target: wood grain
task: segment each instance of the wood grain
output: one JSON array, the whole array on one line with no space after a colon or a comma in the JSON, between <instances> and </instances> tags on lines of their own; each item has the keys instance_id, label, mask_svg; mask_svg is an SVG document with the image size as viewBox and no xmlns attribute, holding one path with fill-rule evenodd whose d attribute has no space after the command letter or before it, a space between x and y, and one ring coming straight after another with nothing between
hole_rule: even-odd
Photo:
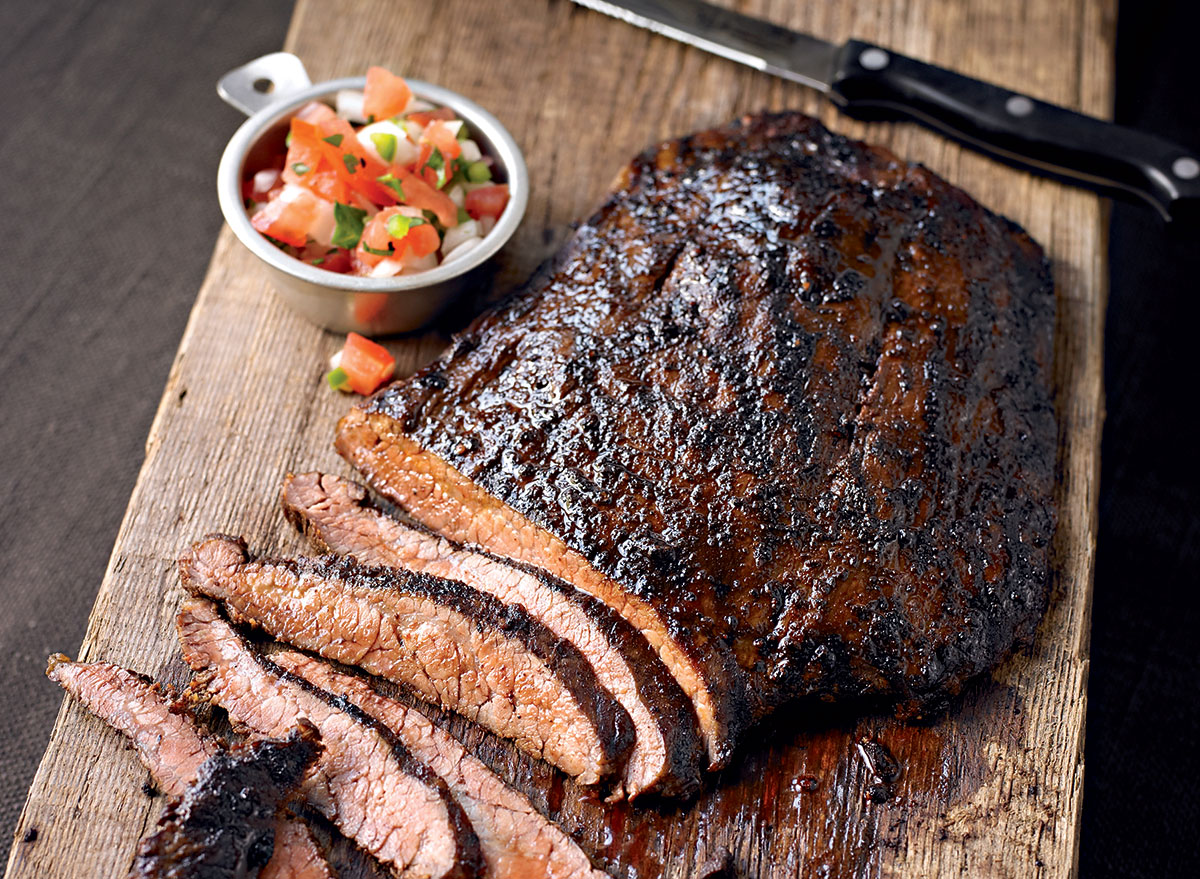
<instances>
[{"instance_id":1,"label":"wood grain","mask_svg":"<svg viewBox=\"0 0 1200 879\"><path fill-rule=\"evenodd\" d=\"M305 59L314 80L358 73L372 62L443 84L491 108L524 148L533 177L527 220L502 257L497 286L519 283L599 200L609 179L632 154L653 141L766 107L804 109L838 130L881 144L928 166L1027 228L1052 255L1059 298L1056 355L1061 520L1055 544L1054 599L1034 645L973 686L945 717L927 726L907 727L885 717L854 718L806 705L775 719L692 806L675 812L603 806L555 774L458 720L449 726L562 824L615 875L689 877L727 848L738 871L749 876L1071 876L1077 860L1100 422L1102 414L1101 353L1105 291L1105 207L1097 197L1004 167L911 125L857 124L819 104L812 93L559 1L302 2L297 7L286 45ZM243 533L256 551L295 552L301 547L276 509L277 486L289 468L348 472L330 446L334 422L348 405L321 382L324 362L341 341L289 314L273 295L262 271L226 230L220 237L147 441L146 458L91 616L80 656L111 660L178 684L185 680L172 629L180 596L173 561L192 541L211 531ZM853 35L1099 116L1109 114L1115 0L843 0L833 3L757 0L738 7L833 40ZM154 822L162 804L141 792L144 772L116 735L69 702L61 711L16 831L9 877L121 876L131 863L136 841ZM885 742L903 766L894 798L878 806L863 800L870 778L853 745L863 735ZM406 372L439 350L444 339L432 335L390 343Z\"/></svg>"}]
</instances>

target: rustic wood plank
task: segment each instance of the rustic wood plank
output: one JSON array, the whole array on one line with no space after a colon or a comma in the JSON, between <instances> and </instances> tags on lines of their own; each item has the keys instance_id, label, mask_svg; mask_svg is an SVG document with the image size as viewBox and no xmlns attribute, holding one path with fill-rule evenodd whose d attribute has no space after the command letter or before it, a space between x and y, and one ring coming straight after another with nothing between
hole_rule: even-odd
<instances>
[{"instance_id":1,"label":"rustic wood plank","mask_svg":"<svg viewBox=\"0 0 1200 879\"><path fill-rule=\"evenodd\" d=\"M486 4L464 0L396 5L380 0L300 1L286 44L305 59L314 79L357 73L373 62L462 91L494 111L522 143L532 172L532 197L526 221L501 260L498 287L513 286L564 239L571 222L587 214L624 160L652 140L725 121L743 111L789 107L816 113L829 125L922 162L1026 227L1053 257L1059 300L1056 354L1061 519L1055 545L1054 599L1034 645L971 688L946 717L928 726L908 727L884 717L856 718L809 706L778 716L693 806L672 813L603 806L548 770L458 720L447 723L619 875L691 877L723 847L746 875L1070 877L1076 864L1102 390L1101 359L1105 287L1103 203L1094 196L1003 167L911 125L857 124L819 104L812 93L555 0ZM340 341L286 312L253 260L225 230L220 237L149 436L146 457L79 653L115 661L178 684L185 680L171 625L180 596L172 561L193 540L214 529L245 534L255 550L293 552L301 547L275 508L278 482L289 468L348 472L329 446L334 422L348 404L322 386L323 363ZM857 36L1100 116L1109 114L1115 0L845 0L830 4L759 0L738 7L832 39ZM141 792L144 773L116 736L69 702L61 711L18 826L7 873L10 877L124 875L138 839L156 818L161 804ZM869 779L852 746L861 735L884 741L904 766L894 799L878 805L863 801ZM406 372L428 359L443 343L434 335L390 343ZM817 781L811 792L797 781L807 774Z\"/></svg>"}]
</instances>

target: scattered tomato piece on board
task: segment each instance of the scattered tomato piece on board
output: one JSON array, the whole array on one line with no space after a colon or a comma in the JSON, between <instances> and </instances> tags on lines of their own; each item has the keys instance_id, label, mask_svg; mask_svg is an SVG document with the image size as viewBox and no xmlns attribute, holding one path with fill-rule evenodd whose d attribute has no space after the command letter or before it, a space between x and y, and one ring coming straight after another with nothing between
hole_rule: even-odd
<instances>
[{"instance_id":1,"label":"scattered tomato piece on board","mask_svg":"<svg viewBox=\"0 0 1200 879\"><path fill-rule=\"evenodd\" d=\"M365 396L374 392L394 375L395 359L384 347L352 331L347 336L345 345L341 352L337 364L327 377L330 385L338 389L348 389Z\"/></svg>"}]
</instances>

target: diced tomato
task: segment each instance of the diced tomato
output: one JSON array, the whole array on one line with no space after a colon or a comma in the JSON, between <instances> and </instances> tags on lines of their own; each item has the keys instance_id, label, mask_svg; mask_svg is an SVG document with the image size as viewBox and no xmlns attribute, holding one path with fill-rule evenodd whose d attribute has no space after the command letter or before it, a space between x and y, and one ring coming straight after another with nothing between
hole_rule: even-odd
<instances>
[{"instance_id":1,"label":"diced tomato","mask_svg":"<svg viewBox=\"0 0 1200 879\"><path fill-rule=\"evenodd\" d=\"M381 67L373 66L368 69L364 91L363 112L368 119L381 120L400 114L407 105L412 96L411 91L403 79Z\"/></svg>"},{"instance_id":2,"label":"diced tomato","mask_svg":"<svg viewBox=\"0 0 1200 879\"><path fill-rule=\"evenodd\" d=\"M392 191L378 183L376 178L388 172L388 167L369 155L358 140L350 123L340 118L322 121L316 126L319 147L323 152L326 161L348 186L376 204L385 206L395 204L396 200Z\"/></svg>"},{"instance_id":3,"label":"diced tomato","mask_svg":"<svg viewBox=\"0 0 1200 879\"><path fill-rule=\"evenodd\" d=\"M251 224L258 231L282 242L300 247L305 245L309 232L320 219L320 203L316 196L304 188L286 185L275 198L265 204L251 217Z\"/></svg>"},{"instance_id":4,"label":"diced tomato","mask_svg":"<svg viewBox=\"0 0 1200 879\"><path fill-rule=\"evenodd\" d=\"M352 269L352 261L350 252L343 249L338 249L334 252L324 257L320 267L330 271L341 273L349 273Z\"/></svg>"},{"instance_id":5,"label":"diced tomato","mask_svg":"<svg viewBox=\"0 0 1200 879\"><path fill-rule=\"evenodd\" d=\"M411 113L406 117L421 126L427 126L433 121L437 120L450 121L456 118L454 111L446 107L440 107L430 111L419 111Z\"/></svg>"},{"instance_id":6,"label":"diced tomato","mask_svg":"<svg viewBox=\"0 0 1200 879\"><path fill-rule=\"evenodd\" d=\"M317 101L310 101L300 108L295 117L315 124L327 119L333 118L337 115L334 109L327 104Z\"/></svg>"},{"instance_id":7,"label":"diced tomato","mask_svg":"<svg viewBox=\"0 0 1200 879\"><path fill-rule=\"evenodd\" d=\"M329 164L322 149L306 137L294 136L289 148L283 173L283 181L304 187L327 200L349 202L349 187Z\"/></svg>"},{"instance_id":8,"label":"diced tomato","mask_svg":"<svg viewBox=\"0 0 1200 879\"><path fill-rule=\"evenodd\" d=\"M436 252L441 244L441 238L436 229L430 223L425 223L410 228L405 238L409 252L415 257L420 258Z\"/></svg>"},{"instance_id":9,"label":"diced tomato","mask_svg":"<svg viewBox=\"0 0 1200 879\"><path fill-rule=\"evenodd\" d=\"M355 392L368 396L394 375L395 360L389 352L382 346L356 333L350 332L347 337L340 361L340 368L346 372L350 386Z\"/></svg>"},{"instance_id":10,"label":"diced tomato","mask_svg":"<svg viewBox=\"0 0 1200 879\"><path fill-rule=\"evenodd\" d=\"M389 218L401 212L398 207L389 207L380 211L367 222L354 255L356 263L369 270L386 258L402 258L406 247L405 242L393 240L387 231L386 225ZM388 251L391 244L391 253L371 253L366 248L376 251Z\"/></svg>"},{"instance_id":11,"label":"diced tomato","mask_svg":"<svg viewBox=\"0 0 1200 879\"><path fill-rule=\"evenodd\" d=\"M421 210L430 210L435 214L444 228L451 228L458 224L457 206L446 194L433 187L417 176L405 173L401 178L401 183L405 196L406 203Z\"/></svg>"},{"instance_id":12,"label":"diced tomato","mask_svg":"<svg viewBox=\"0 0 1200 879\"><path fill-rule=\"evenodd\" d=\"M462 151L461 145L454 134L443 121L438 120L432 122L425 127L420 139L424 143L430 143L439 150L447 162L457 158L461 155Z\"/></svg>"},{"instance_id":13,"label":"diced tomato","mask_svg":"<svg viewBox=\"0 0 1200 879\"><path fill-rule=\"evenodd\" d=\"M468 214L475 219L485 216L499 218L509 199L508 185L504 184L497 184L472 190L466 194L464 207Z\"/></svg>"}]
</instances>

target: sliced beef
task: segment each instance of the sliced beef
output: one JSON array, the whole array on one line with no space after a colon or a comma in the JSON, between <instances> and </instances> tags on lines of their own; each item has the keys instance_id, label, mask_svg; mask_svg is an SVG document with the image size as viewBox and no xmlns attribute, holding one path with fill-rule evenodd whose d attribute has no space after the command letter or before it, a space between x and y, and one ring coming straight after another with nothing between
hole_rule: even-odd
<instances>
[{"instance_id":1,"label":"sliced beef","mask_svg":"<svg viewBox=\"0 0 1200 879\"><path fill-rule=\"evenodd\" d=\"M97 716L127 736L158 787L169 797L180 797L196 781L201 765L220 751L220 743L200 729L191 713L176 704L174 694L166 687L153 682L143 676L111 664L74 662L61 653L49 657L47 676L59 684ZM260 879L332 879L333 872L321 847L304 821L295 816L280 816L275 829L275 846L270 860L263 869Z\"/></svg>"},{"instance_id":2,"label":"sliced beef","mask_svg":"<svg viewBox=\"0 0 1200 879\"><path fill-rule=\"evenodd\" d=\"M338 427L337 448L381 494L444 537L538 566L608 603L644 632L694 702L712 759L719 764L749 724L796 697L887 696L914 713L951 695L1032 633L1045 607L1054 512L1056 418L1051 397L1055 302L1043 251L1024 232L920 166L829 132L810 117L788 113L759 115L661 144L634 159L605 203L526 289L477 319L436 362L349 413Z\"/></svg>"},{"instance_id":3,"label":"sliced beef","mask_svg":"<svg viewBox=\"0 0 1200 879\"><path fill-rule=\"evenodd\" d=\"M304 721L285 741L259 741L215 753L200 766L196 780L181 797L171 799L156 831L142 840L130 876L139 879L253 879L268 864L274 848L277 817L283 802L298 785L322 748L316 729Z\"/></svg>"},{"instance_id":4,"label":"sliced beef","mask_svg":"<svg viewBox=\"0 0 1200 879\"><path fill-rule=\"evenodd\" d=\"M372 568L332 556L319 559L249 561L241 541L215 536L196 545L180 562L182 582L190 591L224 601L238 619L258 625L277 638L406 685L425 698L460 713L591 785L620 770L633 744L632 724L627 713L597 681L594 671L576 647L558 637L519 607L505 604L456 582L387 568Z\"/></svg>"},{"instance_id":5,"label":"sliced beef","mask_svg":"<svg viewBox=\"0 0 1200 879\"><path fill-rule=\"evenodd\" d=\"M290 675L256 653L207 600L188 599L180 611L177 623L185 661L198 673L195 692L225 708L232 720L261 736L279 736L303 717L317 727L325 748L303 790L307 802L325 815L338 829L400 877L463 879L480 875L482 864L476 835L442 780L413 758L393 734L358 709Z\"/></svg>"},{"instance_id":6,"label":"sliced beef","mask_svg":"<svg viewBox=\"0 0 1200 879\"><path fill-rule=\"evenodd\" d=\"M684 798L698 789L702 746L691 704L642 636L608 606L537 569L508 564L490 555L453 544L421 527L408 526L369 504L364 487L336 476L310 473L287 478L282 491L282 505L287 516L319 550L353 556L364 564L389 566L458 581L509 604L519 604L561 638L575 645L591 664L597 679L627 711L635 728L635 743L624 770L624 790L630 797L649 792Z\"/></svg>"},{"instance_id":7,"label":"sliced beef","mask_svg":"<svg viewBox=\"0 0 1200 879\"><path fill-rule=\"evenodd\" d=\"M335 874L326 854L307 823L297 818L285 818L277 823L275 830L275 846L271 859L259 874L259 879L334 879Z\"/></svg>"},{"instance_id":8,"label":"sliced beef","mask_svg":"<svg viewBox=\"0 0 1200 879\"><path fill-rule=\"evenodd\" d=\"M585 853L559 827L541 815L523 795L510 788L481 761L466 751L463 745L415 708L379 694L364 677L334 669L329 664L294 651L273 652L270 659L282 668L347 701L392 730L411 752L447 782L478 834L489 877L493 879L523 879L527 877L601 879L607 875L593 868Z\"/></svg>"},{"instance_id":9,"label":"sliced beef","mask_svg":"<svg viewBox=\"0 0 1200 879\"><path fill-rule=\"evenodd\" d=\"M203 732L189 713L172 709L174 694L167 688L129 670L103 662L92 663L74 662L62 654L54 654L49 659L46 674L87 707L91 712L127 737L159 788L170 797L180 797L197 778L201 765L220 751L221 743Z\"/></svg>"}]
</instances>

